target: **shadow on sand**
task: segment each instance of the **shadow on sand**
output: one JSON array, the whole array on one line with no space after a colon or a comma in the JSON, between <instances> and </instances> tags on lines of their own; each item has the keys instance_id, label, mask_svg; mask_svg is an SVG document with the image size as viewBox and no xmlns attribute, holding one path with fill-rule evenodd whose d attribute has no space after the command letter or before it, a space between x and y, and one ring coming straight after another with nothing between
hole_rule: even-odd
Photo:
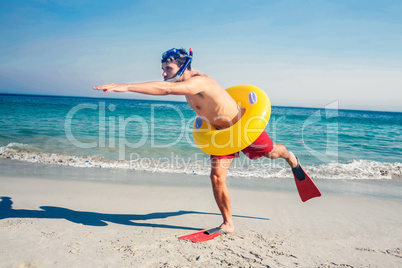
<instances>
[{"instance_id":1,"label":"shadow on sand","mask_svg":"<svg viewBox=\"0 0 402 268\"><path fill-rule=\"evenodd\" d=\"M87 225L90 226L107 226L108 222L118 224L133 226L173 229L200 230L203 228L197 228L162 224L135 222L138 221L144 221L156 219L161 219L189 214L216 215L221 215L217 213L212 213L192 211L162 212L158 212L146 214L111 214L92 212L76 211L61 207L47 206L41 206L39 210L15 209L11 208L13 203L10 197L0 197L0 219L15 218L26 218L49 219L64 219L74 223ZM264 218L234 215L232 217L238 217L261 220L269 220L268 218Z\"/></svg>"}]
</instances>

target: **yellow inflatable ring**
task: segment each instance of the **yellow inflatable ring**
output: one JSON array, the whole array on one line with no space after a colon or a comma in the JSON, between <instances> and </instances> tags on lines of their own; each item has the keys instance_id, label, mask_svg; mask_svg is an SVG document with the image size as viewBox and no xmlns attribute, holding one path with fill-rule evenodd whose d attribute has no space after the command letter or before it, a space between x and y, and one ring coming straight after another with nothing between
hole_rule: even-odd
<instances>
[{"instance_id":1,"label":"yellow inflatable ring","mask_svg":"<svg viewBox=\"0 0 402 268\"><path fill-rule=\"evenodd\" d=\"M235 153L244 149L256 140L265 129L270 117L271 109L270 100L264 91L257 87L249 85L240 85L225 89L238 104L246 110L240 120L228 128L219 130L205 122L202 117L196 117L193 127L193 137L196 145L204 152L211 155L226 155Z\"/></svg>"}]
</instances>

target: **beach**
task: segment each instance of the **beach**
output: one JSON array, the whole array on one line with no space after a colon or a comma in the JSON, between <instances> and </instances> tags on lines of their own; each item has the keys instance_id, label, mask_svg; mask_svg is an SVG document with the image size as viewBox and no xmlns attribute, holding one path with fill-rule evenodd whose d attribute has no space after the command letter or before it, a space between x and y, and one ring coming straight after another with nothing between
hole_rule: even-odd
<instances>
[{"instance_id":1,"label":"beach","mask_svg":"<svg viewBox=\"0 0 402 268\"><path fill-rule=\"evenodd\" d=\"M284 160L271 161L265 157L252 161L241 154L232 164L228 173L227 183L230 191L235 232L203 243L194 243L179 239L180 236L219 226L223 222L213 196L209 177L210 157L195 146L192 137L192 126L195 114L186 103L136 100L43 96L0 95L0 267L309 267L402 267L402 175L401 151L402 113L338 110L331 106L323 109L288 107L273 107L272 115L266 130L275 143L285 144L299 159L322 193L321 197L302 202L299 196L289 167Z\"/></svg>"},{"instance_id":2,"label":"beach","mask_svg":"<svg viewBox=\"0 0 402 268\"><path fill-rule=\"evenodd\" d=\"M402 1L195 1L177 5L170 1L2 1L0 5L1 28L0 95L0 268L69 267L254 267L328 268L335 267L402 267L402 19ZM210 240L196 244L182 237L207 236Z\"/></svg>"},{"instance_id":3,"label":"beach","mask_svg":"<svg viewBox=\"0 0 402 268\"><path fill-rule=\"evenodd\" d=\"M167 174L109 169L68 167L36 164L10 160L1 160L0 185L0 240L0 267L205 267L222 266L245 267L400 267L402 263L402 210L401 183L394 180L379 183L374 180L361 182L342 180L335 182L328 180L316 180L324 196L302 203L291 179L264 180L264 188L259 181L242 178L228 178L236 231L204 243L194 243L178 239L182 235L217 226L221 223L221 217L214 201L208 176L201 175ZM359 191L344 191L348 188L358 188Z\"/></svg>"}]
</instances>

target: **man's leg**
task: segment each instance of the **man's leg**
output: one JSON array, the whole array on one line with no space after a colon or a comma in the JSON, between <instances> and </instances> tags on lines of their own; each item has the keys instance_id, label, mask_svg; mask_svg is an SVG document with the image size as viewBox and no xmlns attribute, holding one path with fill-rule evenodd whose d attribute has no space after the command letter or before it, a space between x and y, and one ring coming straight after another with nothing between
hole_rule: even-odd
<instances>
[{"instance_id":1,"label":"man's leg","mask_svg":"<svg viewBox=\"0 0 402 268\"><path fill-rule=\"evenodd\" d=\"M297 165L297 160L295 156L292 152L288 151L286 147L284 145L280 144L275 144L271 152L264 156L271 159L284 158L290 166L291 168L295 168Z\"/></svg>"},{"instance_id":2,"label":"man's leg","mask_svg":"<svg viewBox=\"0 0 402 268\"><path fill-rule=\"evenodd\" d=\"M223 223L220 227L224 229L229 233L234 232L234 227L232 218L230 200L231 202L229 191L226 184L226 178L227 172L233 160L234 159L222 159L213 158L211 161L211 172L210 176L213 189L213 193L217 204L220 210L223 217Z\"/></svg>"}]
</instances>

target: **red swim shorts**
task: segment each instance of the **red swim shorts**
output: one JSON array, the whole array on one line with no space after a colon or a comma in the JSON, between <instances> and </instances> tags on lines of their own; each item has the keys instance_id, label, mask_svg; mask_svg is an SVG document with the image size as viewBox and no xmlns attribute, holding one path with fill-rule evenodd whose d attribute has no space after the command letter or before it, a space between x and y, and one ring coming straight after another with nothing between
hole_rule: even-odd
<instances>
[{"instance_id":1,"label":"red swim shorts","mask_svg":"<svg viewBox=\"0 0 402 268\"><path fill-rule=\"evenodd\" d=\"M272 140L270 138L265 130L264 130L258 138L250 145L241 151L249 158L252 159L257 159L268 154L268 153L272 151L274 144ZM236 153L228 155L211 155L210 158L211 160L216 159L231 159L237 157L239 157L239 152L236 152Z\"/></svg>"}]
</instances>

